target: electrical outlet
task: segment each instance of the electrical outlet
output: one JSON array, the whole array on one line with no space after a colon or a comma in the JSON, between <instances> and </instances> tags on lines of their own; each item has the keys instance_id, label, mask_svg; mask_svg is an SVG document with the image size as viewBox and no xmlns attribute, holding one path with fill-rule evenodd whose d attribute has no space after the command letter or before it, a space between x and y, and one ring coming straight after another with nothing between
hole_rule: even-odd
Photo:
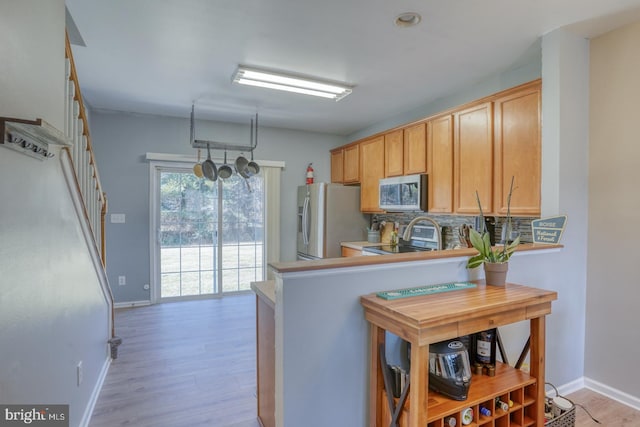
<instances>
[{"instance_id":1,"label":"electrical outlet","mask_svg":"<svg viewBox=\"0 0 640 427\"><path fill-rule=\"evenodd\" d=\"M118 214L115 213L111 214L111 223L125 223L126 221L126 215L124 214Z\"/></svg>"},{"instance_id":2,"label":"electrical outlet","mask_svg":"<svg viewBox=\"0 0 640 427\"><path fill-rule=\"evenodd\" d=\"M81 360L77 365L77 386L79 386L82 384L83 380L83 364Z\"/></svg>"},{"instance_id":3,"label":"electrical outlet","mask_svg":"<svg viewBox=\"0 0 640 427\"><path fill-rule=\"evenodd\" d=\"M126 276L118 276L118 283L121 287L122 286L126 285Z\"/></svg>"}]
</instances>

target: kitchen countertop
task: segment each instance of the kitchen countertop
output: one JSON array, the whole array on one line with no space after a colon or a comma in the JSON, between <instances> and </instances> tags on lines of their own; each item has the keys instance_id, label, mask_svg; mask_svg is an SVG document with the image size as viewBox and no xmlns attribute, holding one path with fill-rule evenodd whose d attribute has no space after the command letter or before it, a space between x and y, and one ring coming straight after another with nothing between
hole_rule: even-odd
<instances>
[{"instance_id":1,"label":"kitchen countertop","mask_svg":"<svg viewBox=\"0 0 640 427\"><path fill-rule=\"evenodd\" d=\"M475 255L479 252L472 248L462 248L458 249L435 251L427 251L385 255L354 257L330 258L311 261L301 261L279 262L269 264L273 270L280 273L317 270L381 264L414 261L432 260L459 257L470 257ZM515 252L551 249L558 249L564 247L562 244L551 245L537 244L530 243L518 245Z\"/></svg>"},{"instance_id":2,"label":"kitchen countertop","mask_svg":"<svg viewBox=\"0 0 640 427\"><path fill-rule=\"evenodd\" d=\"M365 247L370 247L375 246L377 247L382 245L385 243L377 242L379 243L374 243L366 241L358 241L356 242L341 242L341 246L351 248L357 250L362 250L364 246Z\"/></svg>"},{"instance_id":3,"label":"kitchen countertop","mask_svg":"<svg viewBox=\"0 0 640 427\"><path fill-rule=\"evenodd\" d=\"M253 291L263 300L273 308L275 307L275 281L271 280L267 281L251 282L250 286Z\"/></svg>"}]
</instances>

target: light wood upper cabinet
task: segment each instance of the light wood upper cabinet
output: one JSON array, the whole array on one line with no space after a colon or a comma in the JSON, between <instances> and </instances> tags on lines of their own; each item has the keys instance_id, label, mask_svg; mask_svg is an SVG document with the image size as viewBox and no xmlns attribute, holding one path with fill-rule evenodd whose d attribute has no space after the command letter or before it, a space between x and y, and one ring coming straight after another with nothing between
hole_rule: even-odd
<instances>
[{"instance_id":1,"label":"light wood upper cabinet","mask_svg":"<svg viewBox=\"0 0 640 427\"><path fill-rule=\"evenodd\" d=\"M539 216L541 203L541 80L538 79L430 117L413 124L331 150L331 181L347 184L361 184L361 211L366 212L378 212L378 180L384 177L425 173L429 174L428 212L475 215L479 213L476 195L478 191L484 214L507 215L507 200L512 176L514 179L514 190L511 202L511 214L521 216Z\"/></svg>"},{"instance_id":2,"label":"light wood upper cabinet","mask_svg":"<svg viewBox=\"0 0 640 427\"><path fill-rule=\"evenodd\" d=\"M521 215L536 216L540 214L541 187L541 133L540 118L541 104L540 85L539 81L532 85L497 99L494 101L495 119L494 147L495 151L494 180L494 212L499 215L507 215L507 201L512 177L514 177L514 189L511 200L511 215Z\"/></svg>"},{"instance_id":3,"label":"light wood upper cabinet","mask_svg":"<svg viewBox=\"0 0 640 427\"><path fill-rule=\"evenodd\" d=\"M343 165L344 159L344 151L341 147L340 149L331 150L331 183L343 183L344 179L344 169Z\"/></svg>"},{"instance_id":4,"label":"light wood upper cabinet","mask_svg":"<svg viewBox=\"0 0 640 427\"><path fill-rule=\"evenodd\" d=\"M491 102L486 102L454 113L454 209L456 213L465 214L479 214L476 198L476 190L479 195L483 210L487 212L493 209L492 197L493 187L493 113Z\"/></svg>"},{"instance_id":5,"label":"light wood upper cabinet","mask_svg":"<svg viewBox=\"0 0 640 427\"><path fill-rule=\"evenodd\" d=\"M343 169L343 181L345 184L350 183L356 183L360 182L360 159L359 144L354 144L348 146L344 148Z\"/></svg>"},{"instance_id":6,"label":"light wood upper cabinet","mask_svg":"<svg viewBox=\"0 0 640 427\"><path fill-rule=\"evenodd\" d=\"M384 158L385 150L385 141L383 135L360 142L361 199L361 203L360 207L362 212L381 212L379 208L379 180L384 177L385 167L385 162Z\"/></svg>"},{"instance_id":7,"label":"light wood upper cabinet","mask_svg":"<svg viewBox=\"0 0 640 427\"><path fill-rule=\"evenodd\" d=\"M454 189L453 176L454 149L453 142L453 115L446 115L432 120L427 125L427 139L429 172L428 183L428 211L438 213L449 213L453 212L453 187Z\"/></svg>"},{"instance_id":8,"label":"light wood upper cabinet","mask_svg":"<svg viewBox=\"0 0 640 427\"><path fill-rule=\"evenodd\" d=\"M411 126L404 129L404 175L427 173L427 149L426 126L425 122Z\"/></svg>"},{"instance_id":9,"label":"light wood upper cabinet","mask_svg":"<svg viewBox=\"0 0 640 427\"><path fill-rule=\"evenodd\" d=\"M403 129L390 132L384 135L384 144L385 148L384 155L385 175L386 177L397 176L402 176L404 172L404 142Z\"/></svg>"}]
</instances>

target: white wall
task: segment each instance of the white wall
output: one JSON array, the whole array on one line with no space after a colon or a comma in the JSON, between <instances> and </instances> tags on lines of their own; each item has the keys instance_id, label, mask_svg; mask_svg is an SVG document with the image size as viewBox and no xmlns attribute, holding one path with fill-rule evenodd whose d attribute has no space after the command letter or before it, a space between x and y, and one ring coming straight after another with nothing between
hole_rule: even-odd
<instances>
[{"instance_id":1,"label":"white wall","mask_svg":"<svg viewBox=\"0 0 640 427\"><path fill-rule=\"evenodd\" d=\"M127 278L127 286L112 285L114 297L117 302L150 300L149 291L142 288L150 282L149 239L149 163L144 159L147 152L196 155L189 143L189 119L111 112L97 110L92 113L91 132L96 157L104 190L107 194L110 213L126 213L126 224L106 224L107 270L111 284L118 284L117 277L124 274ZM312 161L316 174L316 181L330 181L330 163L329 150L344 143L344 137L260 126L258 146L255 152L256 160L275 160L284 161L286 165L281 178L281 260L296 260L296 187L304 184L306 165ZM248 145L250 140L249 121L244 125L227 123L196 121L196 138L242 145ZM221 152L212 152L212 156L223 156ZM236 156L238 152L229 152L229 156Z\"/></svg>"},{"instance_id":2,"label":"white wall","mask_svg":"<svg viewBox=\"0 0 640 427\"><path fill-rule=\"evenodd\" d=\"M64 0L39 1L35 0L5 1L0 3L0 57L4 59L0 63L0 116L30 119L42 118L59 129L63 129L64 112L63 107L64 98L65 46L64 32L65 18Z\"/></svg>"},{"instance_id":3,"label":"white wall","mask_svg":"<svg viewBox=\"0 0 640 427\"><path fill-rule=\"evenodd\" d=\"M0 219L0 331L0 401L4 404L70 404L70 426L78 426L108 360L109 318L108 307L79 224L61 168L60 155L43 162L6 148L0 147ZM79 387L76 383L76 367L79 362L83 363L84 381Z\"/></svg>"},{"instance_id":4,"label":"white wall","mask_svg":"<svg viewBox=\"0 0 640 427\"><path fill-rule=\"evenodd\" d=\"M584 353L586 286L587 205L588 137L588 112L589 96L588 77L589 45L587 40L562 30L557 30L543 37L542 76L543 85L542 100L543 139L542 176L542 216L568 215L568 221L562 240L565 247L556 258L553 266L540 266L540 268L552 268L557 288L561 290L551 318L558 326L548 329L547 361L550 368L557 367L555 375L548 375L547 379L555 384L561 385L583 377ZM571 347L565 347L564 343L571 343Z\"/></svg>"},{"instance_id":5,"label":"white wall","mask_svg":"<svg viewBox=\"0 0 640 427\"><path fill-rule=\"evenodd\" d=\"M489 76L485 79L456 92L429 102L423 105L408 111L404 111L351 134L346 138L350 141L357 140L376 133L437 114L441 112L530 81L540 78L541 70L541 43L538 39L510 68Z\"/></svg>"},{"instance_id":6,"label":"white wall","mask_svg":"<svg viewBox=\"0 0 640 427\"><path fill-rule=\"evenodd\" d=\"M79 426L108 359L108 307L89 254L63 174L59 152L53 159L41 161L0 146L0 343L0 401L4 404L70 404L70 426ZM0 7L0 115L28 119L42 118L62 129L64 112L64 36L65 14L63 0L22 0L1 2ZM83 362L84 381L79 387L76 383L76 364Z\"/></svg>"},{"instance_id":7,"label":"white wall","mask_svg":"<svg viewBox=\"0 0 640 427\"><path fill-rule=\"evenodd\" d=\"M640 238L640 228L636 227L640 205L638 183L640 179L640 145L638 135L640 84L638 73L640 69L640 21L592 40L591 45L589 180L589 217L587 314L585 376L636 397L636 404L640 403L640 371L635 368L640 350L640 333L637 315L640 292L637 262L637 243Z\"/></svg>"}]
</instances>

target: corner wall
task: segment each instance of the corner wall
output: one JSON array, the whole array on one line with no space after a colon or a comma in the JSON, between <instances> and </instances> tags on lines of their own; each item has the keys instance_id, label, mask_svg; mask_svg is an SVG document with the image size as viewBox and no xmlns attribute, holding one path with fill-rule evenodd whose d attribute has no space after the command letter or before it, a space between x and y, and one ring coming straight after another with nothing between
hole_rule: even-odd
<instances>
[{"instance_id":1,"label":"corner wall","mask_svg":"<svg viewBox=\"0 0 640 427\"><path fill-rule=\"evenodd\" d=\"M0 404L70 404L70 426L86 425L91 404L109 361L107 341L110 337L108 305L89 253L63 173L60 153L56 149L54 158L42 161L0 146ZM64 0L22 0L0 2L0 52L3 59L0 65L0 115L28 119L42 118L58 128L63 128L64 106L64 39L65 17ZM76 367L82 360L84 381L78 386Z\"/></svg>"},{"instance_id":2,"label":"corner wall","mask_svg":"<svg viewBox=\"0 0 640 427\"><path fill-rule=\"evenodd\" d=\"M637 243L640 239L640 229L637 224L640 201L638 186L640 179L640 145L638 141L638 125L640 90L639 67L640 21L591 40L591 44L589 180L589 215L587 313L585 364L585 376L636 398L636 405L640 403L640 371L635 368L640 350L640 334L637 317L640 294L637 263Z\"/></svg>"},{"instance_id":3,"label":"corner wall","mask_svg":"<svg viewBox=\"0 0 640 427\"><path fill-rule=\"evenodd\" d=\"M541 45L539 39L508 69L497 72L483 80L447 96L436 99L416 108L401 113L353 133L347 137L348 142L364 138L370 135L390 129L403 124L409 123L493 94L539 78L541 74Z\"/></svg>"},{"instance_id":4,"label":"corner wall","mask_svg":"<svg viewBox=\"0 0 640 427\"><path fill-rule=\"evenodd\" d=\"M65 15L64 0L52 0L44 2L36 0L23 0L19 1L3 1L0 5L0 57L3 58L0 64L0 116L30 119L42 118L59 129L64 129L64 115L65 41L64 37L65 23Z\"/></svg>"},{"instance_id":5,"label":"corner wall","mask_svg":"<svg viewBox=\"0 0 640 427\"><path fill-rule=\"evenodd\" d=\"M542 140L542 217L568 214L568 221L561 242L565 247L556 258L552 270L556 289L560 292L547 328L547 362L549 367L547 380L559 386L580 379L584 374L584 344L586 311L587 213L588 202L587 181L588 165L589 41L561 29L545 35L542 41L542 115L543 119ZM572 343L563 349L561 343Z\"/></svg>"}]
</instances>

